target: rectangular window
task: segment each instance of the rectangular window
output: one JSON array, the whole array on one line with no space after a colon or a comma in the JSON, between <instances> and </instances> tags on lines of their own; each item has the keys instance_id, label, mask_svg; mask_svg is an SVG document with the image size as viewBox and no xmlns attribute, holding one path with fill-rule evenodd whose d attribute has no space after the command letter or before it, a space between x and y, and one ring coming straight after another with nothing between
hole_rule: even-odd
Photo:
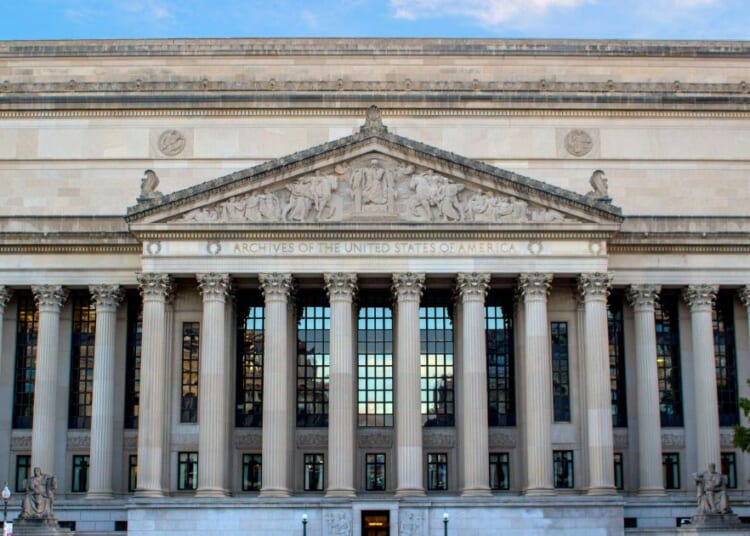
<instances>
[{"instance_id":1,"label":"rectangular window","mask_svg":"<svg viewBox=\"0 0 750 536\"><path fill-rule=\"evenodd\" d=\"M258 491L261 489L262 481L262 455L257 453L245 453L243 456L243 478L242 491Z\"/></svg>"},{"instance_id":2,"label":"rectangular window","mask_svg":"<svg viewBox=\"0 0 750 536\"><path fill-rule=\"evenodd\" d=\"M554 483L554 487L560 489L574 489L574 465L573 451L569 450L555 450L553 453L553 470L555 479Z\"/></svg>"},{"instance_id":3,"label":"rectangular window","mask_svg":"<svg viewBox=\"0 0 750 536\"><path fill-rule=\"evenodd\" d=\"M304 491L324 491L324 455L315 453L316 454L304 454Z\"/></svg>"},{"instance_id":4,"label":"rectangular window","mask_svg":"<svg viewBox=\"0 0 750 536\"><path fill-rule=\"evenodd\" d=\"M25 492L25 482L31 473L31 455L16 455L15 476L15 492Z\"/></svg>"},{"instance_id":5,"label":"rectangular window","mask_svg":"<svg viewBox=\"0 0 750 536\"><path fill-rule=\"evenodd\" d=\"M95 349L96 310L89 294L77 293L73 296L71 348L69 408L69 415L68 428L73 429L86 429L91 427L91 420L93 389L93 376Z\"/></svg>"},{"instance_id":6,"label":"rectangular window","mask_svg":"<svg viewBox=\"0 0 750 536\"><path fill-rule=\"evenodd\" d=\"M127 294L127 341L126 364L125 393L125 407L124 428L129 429L137 429L138 425L140 387L140 375L142 340L143 314L142 302L137 290L130 290Z\"/></svg>"},{"instance_id":7,"label":"rectangular window","mask_svg":"<svg viewBox=\"0 0 750 536\"><path fill-rule=\"evenodd\" d=\"M75 493L82 493L88 491L88 479L89 457L88 455L73 455L73 470L71 491Z\"/></svg>"},{"instance_id":8,"label":"rectangular window","mask_svg":"<svg viewBox=\"0 0 750 536\"><path fill-rule=\"evenodd\" d=\"M181 491L192 490L197 489L198 465L198 452L178 452L178 480L177 489Z\"/></svg>"},{"instance_id":9,"label":"rectangular window","mask_svg":"<svg viewBox=\"0 0 750 536\"><path fill-rule=\"evenodd\" d=\"M236 399L235 426L240 427L260 427L262 423L263 367L264 343L264 310L262 297L258 292L241 294L238 298L237 354Z\"/></svg>"},{"instance_id":10,"label":"rectangular window","mask_svg":"<svg viewBox=\"0 0 750 536\"><path fill-rule=\"evenodd\" d=\"M448 470L447 453L429 453L427 456L427 464L428 490L435 491L444 491L448 489Z\"/></svg>"},{"instance_id":11,"label":"rectangular window","mask_svg":"<svg viewBox=\"0 0 750 536\"><path fill-rule=\"evenodd\" d=\"M490 292L485 309L486 324L485 328L487 361L488 401L488 426L516 426L515 406L514 375L513 319L512 298L499 293Z\"/></svg>"},{"instance_id":12,"label":"rectangular window","mask_svg":"<svg viewBox=\"0 0 750 536\"><path fill-rule=\"evenodd\" d=\"M623 453L614 453L614 477L615 485L616 489L620 490L624 490L624 476Z\"/></svg>"},{"instance_id":13,"label":"rectangular window","mask_svg":"<svg viewBox=\"0 0 750 536\"><path fill-rule=\"evenodd\" d=\"M739 424L739 407L736 352L734 326L734 297L732 293L720 290L713 311L713 326L717 389L720 426L731 426Z\"/></svg>"},{"instance_id":14,"label":"rectangular window","mask_svg":"<svg viewBox=\"0 0 750 536\"><path fill-rule=\"evenodd\" d=\"M197 423L198 409L199 356L199 338L200 322L184 322L182 326L182 355L181 378L181 404L180 423Z\"/></svg>"},{"instance_id":15,"label":"rectangular window","mask_svg":"<svg viewBox=\"0 0 750 536\"><path fill-rule=\"evenodd\" d=\"M366 454L366 491L383 491L386 489L385 454L381 453L377 453L373 454Z\"/></svg>"},{"instance_id":16,"label":"rectangular window","mask_svg":"<svg viewBox=\"0 0 750 536\"><path fill-rule=\"evenodd\" d=\"M726 476L727 480L727 487L731 489L737 489L737 483L736 457L735 453L721 453L721 474Z\"/></svg>"},{"instance_id":17,"label":"rectangular window","mask_svg":"<svg viewBox=\"0 0 750 536\"><path fill-rule=\"evenodd\" d=\"M655 304L655 324L657 348L657 370L659 389L661 427L683 427L681 380L681 370L679 336L678 295L669 293L663 293Z\"/></svg>"},{"instance_id":18,"label":"rectangular window","mask_svg":"<svg viewBox=\"0 0 750 536\"><path fill-rule=\"evenodd\" d=\"M569 360L568 337L568 322L551 322L552 357L553 393L554 422L569 422L571 418L570 399Z\"/></svg>"},{"instance_id":19,"label":"rectangular window","mask_svg":"<svg viewBox=\"0 0 750 536\"><path fill-rule=\"evenodd\" d=\"M359 297L358 326L357 330L358 394L358 424L363 427L380 426L393 426L393 317L388 294L380 292L375 293L362 291Z\"/></svg>"},{"instance_id":20,"label":"rectangular window","mask_svg":"<svg viewBox=\"0 0 750 536\"><path fill-rule=\"evenodd\" d=\"M31 292L18 292L17 297L17 327L16 340L14 386L13 419L13 427L17 429L32 429L34 394L35 372L39 314Z\"/></svg>"},{"instance_id":21,"label":"rectangular window","mask_svg":"<svg viewBox=\"0 0 750 536\"><path fill-rule=\"evenodd\" d=\"M128 456L128 492L135 492L137 488L137 474L138 472L137 455L132 454Z\"/></svg>"},{"instance_id":22,"label":"rectangular window","mask_svg":"<svg viewBox=\"0 0 750 536\"><path fill-rule=\"evenodd\" d=\"M489 467L490 473L489 477L490 487L493 490L509 490L509 455L506 451L502 453L490 453L489 458Z\"/></svg>"},{"instance_id":23,"label":"rectangular window","mask_svg":"<svg viewBox=\"0 0 750 536\"><path fill-rule=\"evenodd\" d=\"M610 373L610 383L613 427L627 427L627 415L625 369L624 331L623 316L623 299L621 294L612 294L608 301L608 321Z\"/></svg>"},{"instance_id":24,"label":"rectangular window","mask_svg":"<svg viewBox=\"0 0 750 536\"><path fill-rule=\"evenodd\" d=\"M330 310L325 293L308 291L301 294L299 302L301 304L297 330L297 427L324 427L328 425L329 367L330 357L329 351L330 339Z\"/></svg>"},{"instance_id":25,"label":"rectangular window","mask_svg":"<svg viewBox=\"0 0 750 536\"><path fill-rule=\"evenodd\" d=\"M450 297L446 292L426 292L419 310L420 314L421 410L424 426L454 426L454 411L453 360L454 354L453 323L451 318Z\"/></svg>"},{"instance_id":26,"label":"rectangular window","mask_svg":"<svg viewBox=\"0 0 750 536\"><path fill-rule=\"evenodd\" d=\"M680 489L680 478L679 453L663 453L662 458L664 487L668 490L675 490Z\"/></svg>"}]
</instances>

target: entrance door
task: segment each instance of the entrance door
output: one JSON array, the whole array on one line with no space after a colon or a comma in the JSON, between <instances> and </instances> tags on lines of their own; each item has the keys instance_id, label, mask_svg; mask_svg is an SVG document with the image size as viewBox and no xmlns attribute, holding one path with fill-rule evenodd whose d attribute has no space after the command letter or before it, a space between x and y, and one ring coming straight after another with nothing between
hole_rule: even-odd
<instances>
[{"instance_id":1,"label":"entrance door","mask_svg":"<svg viewBox=\"0 0 750 536\"><path fill-rule=\"evenodd\" d=\"M389 521L389 511L362 511L362 536L390 536Z\"/></svg>"}]
</instances>

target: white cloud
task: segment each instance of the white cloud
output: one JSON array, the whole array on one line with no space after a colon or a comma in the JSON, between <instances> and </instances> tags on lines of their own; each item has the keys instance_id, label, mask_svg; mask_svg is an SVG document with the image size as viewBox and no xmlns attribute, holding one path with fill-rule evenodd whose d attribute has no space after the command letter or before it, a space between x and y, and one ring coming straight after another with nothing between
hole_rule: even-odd
<instances>
[{"instance_id":1,"label":"white cloud","mask_svg":"<svg viewBox=\"0 0 750 536\"><path fill-rule=\"evenodd\" d=\"M676 8L683 9L689 9L709 6L722 4L722 0L672 0L672 2Z\"/></svg>"},{"instance_id":2,"label":"white cloud","mask_svg":"<svg viewBox=\"0 0 750 536\"><path fill-rule=\"evenodd\" d=\"M172 9L165 2L158 0L132 0L122 4L122 8L127 12L150 18L153 21L159 21L172 18L173 14Z\"/></svg>"}]
</instances>

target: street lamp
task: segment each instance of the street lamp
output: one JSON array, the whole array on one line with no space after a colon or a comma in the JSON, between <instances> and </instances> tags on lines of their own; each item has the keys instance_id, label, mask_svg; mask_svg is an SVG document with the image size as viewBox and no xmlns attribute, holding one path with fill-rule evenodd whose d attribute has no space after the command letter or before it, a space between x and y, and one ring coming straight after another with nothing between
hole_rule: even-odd
<instances>
[{"instance_id":1,"label":"street lamp","mask_svg":"<svg viewBox=\"0 0 750 536\"><path fill-rule=\"evenodd\" d=\"M448 527L449 517L448 513L444 513L443 516L444 532L444 536L447 536L448 534Z\"/></svg>"},{"instance_id":2,"label":"street lamp","mask_svg":"<svg viewBox=\"0 0 750 536\"><path fill-rule=\"evenodd\" d=\"M303 532L303 536L306 536L306 529L308 521L308 517L307 514L303 514L302 517Z\"/></svg>"},{"instance_id":3,"label":"street lamp","mask_svg":"<svg viewBox=\"0 0 750 536\"><path fill-rule=\"evenodd\" d=\"M4 503L4 516L3 521L4 527L7 520L7 512L8 502L11 496L11 492L7 485L7 481L2 491L2 496Z\"/></svg>"}]
</instances>

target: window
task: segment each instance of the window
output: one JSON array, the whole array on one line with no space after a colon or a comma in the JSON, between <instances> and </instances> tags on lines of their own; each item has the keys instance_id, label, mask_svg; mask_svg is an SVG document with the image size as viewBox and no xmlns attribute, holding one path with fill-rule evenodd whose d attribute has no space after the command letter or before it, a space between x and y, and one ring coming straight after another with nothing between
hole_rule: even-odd
<instances>
[{"instance_id":1,"label":"window","mask_svg":"<svg viewBox=\"0 0 750 536\"><path fill-rule=\"evenodd\" d=\"M18 305L15 362L13 419L13 427L17 429L32 429L34 395L35 373L39 315L32 294L28 292L19 292L17 300Z\"/></svg>"},{"instance_id":2,"label":"window","mask_svg":"<svg viewBox=\"0 0 750 536\"><path fill-rule=\"evenodd\" d=\"M624 490L624 477L623 454L621 453L614 453L614 477L615 485L616 489L620 490Z\"/></svg>"},{"instance_id":3,"label":"window","mask_svg":"<svg viewBox=\"0 0 750 536\"><path fill-rule=\"evenodd\" d=\"M93 389L93 374L95 350L95 335L96 315L95 306L88 294L77 293L74 295L72 312L71 359L68 428L73 429L83 429L91 427L91 420Z\"/></svg>"},{"instance_id":4,"label":"window","mask_svg":"<svg viewBox=\"0 0 750 536\"><path fill-rule=\"evenodd\" d=\"M657 349L657 371L659 387L661 426L666 427L683 427L680 354L679 343L678 299L677 295L669 293L662 293L660 300L655 303L655 322Z\"/></svg>"},{"instance_id":5,"label":"window","mask_svg":"<svg viewBox=\"0 0 750 536\"><path fill-rule=\"evenodd\" d=\"M453 358L454 354L453 335L453 324L451 319L449 295L444 292L427 292L424 297L420 312L421 394L421 407L422 419L425 426L454 426Z\"/></svg>"},{"instance_id":6,"label":"window","mask_svg":"<svg viewBox=\"0 0 750 536\"><path fill-rule=\"evenodd\" d=\"M735 453L721 453L721 474L726 475L727 481L727 487L731 489L737 489L736 457Z\"/></svg>"},{"instance_id":7,"label":"window","mask_svg":"<svg viewBox=\"0 0 750 536\"><path fill-rule=\"evenodd\" d=\"M324 454L304 454L304 491L322 491L324 488Z\"/></svg>"},{"instance_id":8,"label":"window","mask_svg":"<svg viewBox=\"0 0 750 536\"><path fill-rule=\"evenodd\" d=\"M554 450L553 456L554 487L560 489L574 489L574 478L573 451L569 450Z\"/></svg>"},{"instance_id":9,"label":"window","mask_svg":"<svg viewBox=\"0 0 750 536\"><path fill-rule=\"evenodd\" d=\"M512 299L495 292L490 292L485 309L486 326L485 330L487 354L488 406L488 426L516 426L514 380L514 357L512 311Z\"/></svg>"},{"instance_id":10,"label":"window","mask_svg":"<svg viewBox=\"0 0 750 536\"><path fill-rule=\"evenodd\" d=\"M181 491L192 490L197 489L198 463L198 452L178 452L178 480L177 489Z\"/></svg>"},{"instance_id":11,"label":"window","mask_svg":"<svg viewBox=\"0 0 750 536\"><path fill-rule=\"evenodd\" d=\"M623 316L623 299L621 294L612 294L608 301L608 321L611 398L613 427L627 427L627 415L625 369L624 333Z\"/></svg>"},{"instance_id":12,"label":"window","mask_svg":"<svg viewBox=\"0 0 750 536\"><path fill-rule=\"evenodd\" d=\"M259 293L245 293L238 296L237 357L235 426L240 427L260 427L262 423L263 367L264 317L264 310L262 298Z\"/></svg>"},{"instance_id":13,"label":"window","mask_svg":"<svg viewBox=\"0 0 750 536\"><path fill-rule=\"evenodd\" d=\"M182 328L182 375L181 406L180 423L197 423L198 407L199 356L199 334L200 324L197 322L184 322Z\"/></svg>"},{"instance_id":14,"label":"window","mask_svg":"<svg viewBox=\"0 0 750 536\"><path fill-rule=\"evenodd\" d=\"M427 464L428 490L435 491L444 491L448 489L448 474L447 453L427 453Z\"/></svg>"},{"instance_id":15,"label":"window","mask_svg":"<svg viewBox=\"0 0 750 536\"><path fill-rule=\"evenodd\" d=\"M242 491L260 491L262 484L262 455L255 453L247 453L243 455L243 478Z\"/></svg>"},{"instance_id":16,"label":"window","mask_svg":"<svg viewBox=\"0 0 750 536\"><path fill-rule=\"evenodd\" d=\"M384 491L386 488L385 461L385 454L379 453L374 454L366 454L366 491Z\"/></svg>"},{"instance_id":17,"label":"window","mask_svg":"<svg viewBox=\"0 0 750 536\"><path fill-rule=\"evenodd\" d=\"M490 473L489 478L490 488L493 490L509 490L509 454L505 452L503 453L490 453L489 458L489 467Z\"/></svg>"},{"instance_id":18,"label":"window","mask_svg":"<svg viewBox=\"0 0 750 536\"><path fill-rule=\"evenodd\" d=\"M568 322L551 322L553 394L554 422L569 422L571 418L570 402L569 361L568 338Z\"/></svg>"},{"instance_id":19,"label":"window","mask_svg":"<svg viewBox=\"0 0 750 536\"><path fill-rule=\"evenodd\" d=\"M680 489L680 478L679 455L678 453L662 453L663 476L665 489L670 490L675 490Z\"/></svg>"},{"instance_id":20,"label":"window","mask_svg":"<svg viewBox=\"0 0 750 536\"><path fill-rule=\"evenodd\" d=\"M138 425L140 387L140 375L142 340L142 330L143 324L142 303L137 290L130 290L127 294L127 342L126 365L125 394L125 407L124 428L129 429L137 429Z\"/></svg>"},{"instance_id":21,"label":"window","mask_svg":"<svg viewBox=\"0 0 750 536\"><path fill-rule=\"evenodd\" d=\"M358 424L363 427L376 426L393 426L393 318L388 295L382 292L374 293L365 291L360 293L359 300L357 343L358 381Z\"/></svg>"},{"instance_id":22,"label":"window","mask_svg":"<svg viewBox=\"0 0 750 536\"><path fill-rule=\"evenodd\" d=\"M88 489L88 479L89 457L88 455L73 455L73 465L72 484L71 491L75 493L78 492L86 492Z\"/></svg>"},{"instance_id":23,"label":"window","mask_svg":"<svg viewBox=\"0 0 750 536\"><path fill-rule=\"evenodd\" d=\"M25 492L25 481L31 474L31 455L17 455L16 458L15 483L15 492Z\"/></svg>"},{"instance_id":24,"label":"window","mask_svg":"<svg viewBox=\"0 0 750 536\"><path fill-rule=\"evenodd\" d=\"M135 492L137 488L137 474L138 472L137 455L132 454L128 456L128 492Z\"/></svg>"},{"instance_id":25,"label":"window","mask_svg":"<svg viewBox=\"0 0 750 536\"><path fill-rule=\"evenodd\" d=\"M324 427L328 425L328 407L329 373L330 309L324 292L303 292L300 298L301 307L297 329L297 427Z\"/></svg>"},{"instance_id":26,"label":"window","mask_svg":"<svg viewBox=\"0 0 750 536\"><path fill-rule=\"evenodd\" d=\"M731 426L739 424L739 412L736 353L734 327L734 298L732 294L722 290L718 295L713 313L714 350L715 354L718 403L720 426Z\"/></svg>"}]
</instances>

